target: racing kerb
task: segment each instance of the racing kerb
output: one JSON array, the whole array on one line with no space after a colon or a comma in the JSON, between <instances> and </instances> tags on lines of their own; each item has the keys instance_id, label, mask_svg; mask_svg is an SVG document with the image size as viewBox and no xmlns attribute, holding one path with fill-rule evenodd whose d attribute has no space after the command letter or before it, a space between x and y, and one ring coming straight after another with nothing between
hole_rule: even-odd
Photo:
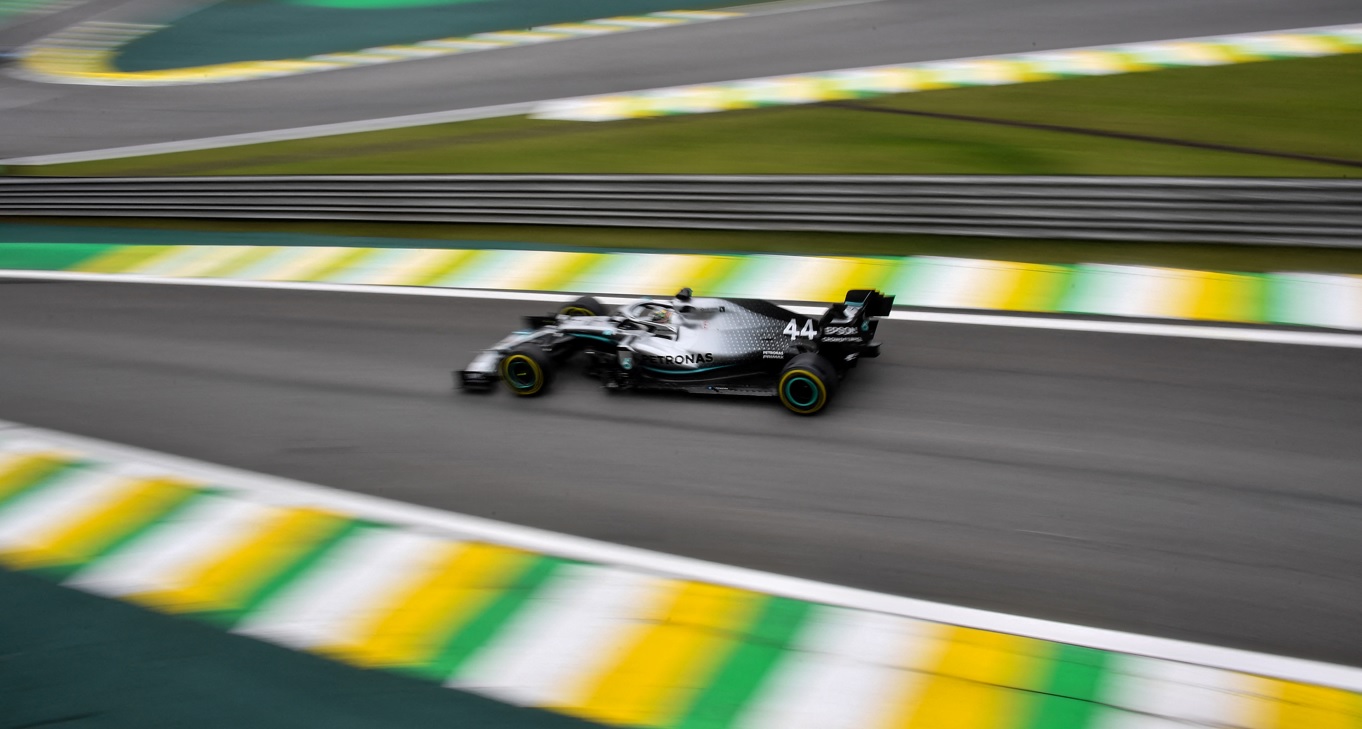
<instances>
[{"instance_id":1,"label":"racing kerb","mask_svg":"<svg viewBox=\"0 0 1362 729\"><path fill-rule=\"evenodd\" d=\"M533 114L537 118L595 122L621 119L718 112L761 107L815 103L951 88L1003 85L1189 67L1210 66L1362 52L1362 24L1170 40L870 67L737 80L556 100L540 104Z\"/></svg>"},{"instance_id":2,"label":"racing kerb","mask_svg":"<svg viewBox=\"0 0 1362 729\"><path fill-rule=\"evenodd\" d=\"M968 610L706 563L467 517L11 424L0 424L0 562L74 587L369 669L388 671L613 725L649 727L981 727L1005 729L1204 726L1319 729L1362 726L1362 670Z\"/></svg>"},{"instance_id":3,"label":"racing kerb","mask_svg":"<svg viewBox=\"0 0 1362 729\"><path fill-rule=\"evenodd\" d=\"M671 295L687 285L703 296L764 298L785 301L834 302L851 289L877 289L897 296L897 305L935 309L987 310L1319 327L1362 330L1362 276L1289 272L1257 274L1098 264L1052 265L936 257L842 257L426 248L303 247L248 245L137 245L0 243L0 272L51 271L80 276L128 275L149 279L212 279L261 282L304 282L541 292L586 292L607 295Z\"/></svg>"}]
</instances>

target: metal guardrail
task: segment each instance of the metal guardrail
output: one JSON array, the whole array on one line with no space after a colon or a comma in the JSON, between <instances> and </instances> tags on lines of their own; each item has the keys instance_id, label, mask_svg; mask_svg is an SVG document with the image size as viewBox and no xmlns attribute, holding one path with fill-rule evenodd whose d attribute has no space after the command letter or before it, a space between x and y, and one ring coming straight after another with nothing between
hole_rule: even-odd
<instances>
[{"instance_id":1,"label":"metal guardrail","mask_svg":"<svg viewBox=\"0 0 1362 729\"><path fill-rule=\"evenodd\" d=\"M0 216L80 216L263 219L648 227L738 230L901 233L1124 241L1191 242L1362 248L1362 180L1112 177L526 175L397 175L128 178L0 178Z\"/></svg>"}]
</instances>

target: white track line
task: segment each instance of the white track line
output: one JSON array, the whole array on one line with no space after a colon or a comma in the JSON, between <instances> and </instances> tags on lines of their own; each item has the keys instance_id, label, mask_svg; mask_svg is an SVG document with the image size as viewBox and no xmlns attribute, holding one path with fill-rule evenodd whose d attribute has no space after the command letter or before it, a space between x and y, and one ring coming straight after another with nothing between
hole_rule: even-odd
<instances>
[{"instance_id":1,"label":"white track line","mask_svg":"<svg viewBox=\"0 0 1362 729\"><path fill-rule=\"evenodd\" d=\"M48 165L95 161L203 150L344 134L394 129L528 114L542 102L527 102L445 111L433 112L284 129L94 150L15 158L0 161L0 165Z\"/></svg>"},{"instance_id":2,"label":"white track line","mask_svg":"<svg viewBox=\"0 0 1362 729\"><path fill-rule=\"evenodd\" d=\"M892 320L934 323L1185 338L1291 345L1362 349L1362 334L1275 329L1260 327L1233 327L1184 324L1075 319L1056 316L1000 315L895 310L886 318ZM564 303L576 298L577 294L324 283L254 281L219 279L175 279L129 274L104 274L0 269L0 278L221 287L351 293ZM821 314L827 306L792 305L786 308L801 314ZM634 299L630 297L598 297L604 304L620 304Z\"/></svg>"},{"instance_id":3,"label":"white track line","mask_svg":"<svg viewBox=\"0 0 1362 729\"><path fill-rule=\"evenodd\" d=\"M385 523L444 531L454 538L490 542L536 552L739 588L788 598L895 615L1209 667L1362 692L1362 668L1339 665L1050 621L884 594L661 553L420 506L232 468L90 438L2 422L0 426L10 437L31 438L82 451L97 459L155 465L181 475L217 485L262 502L310 504Z\"/></svg>"}]
</instances>

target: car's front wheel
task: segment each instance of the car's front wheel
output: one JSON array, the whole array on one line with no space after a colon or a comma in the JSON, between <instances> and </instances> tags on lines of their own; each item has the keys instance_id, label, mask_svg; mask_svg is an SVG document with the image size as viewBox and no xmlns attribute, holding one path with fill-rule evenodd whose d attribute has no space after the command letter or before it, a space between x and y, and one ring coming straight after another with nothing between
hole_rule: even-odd
<instances>
[{"instance_id":1,"label":"car's front wheel","mask_svg":"<svg viewBox=\"0 0 1362 729\"><path fill-rule=\"evenodd\" d=\"M568 316L604 316L608 314L608 309L595 298L591 296L582 296L572 302L566 304L558 310L558 314Z\"/></svg>"},{"instance_id":2,"label":"car's front wheel","mask_svg":"<svg viewBox=\"0 0 1362 729\"><path fill-rule=\"evenodd\" d=\"M803 353L791 358L782 371L777 383L778 396L782 404L792 412L801 415L813 415L821 411L832 397L837 383L836 370L826 358L814 353Z\"/></svg>"},{"instance_id":3,"label":"car's front wheel","mask_svg":"<svg viewBox=\"0 0 1362 729\"><path fill-rule=\"evenodd\" d=\"M551 384L554 370L552 361L540 347L532 344L518 346L506 353L499 362L498 369L501 379L513 394L524 397L541 395Z\"/></svg>"}]
</instances>

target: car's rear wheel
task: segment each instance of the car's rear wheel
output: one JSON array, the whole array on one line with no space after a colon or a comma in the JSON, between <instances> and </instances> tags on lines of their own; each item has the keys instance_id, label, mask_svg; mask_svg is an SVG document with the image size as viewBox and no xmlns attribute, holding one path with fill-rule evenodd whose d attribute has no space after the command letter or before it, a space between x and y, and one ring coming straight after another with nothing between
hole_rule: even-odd
<instances>
[{"instance_id":1,"label":"car's rear wheel","mask_svg":"<svg viewBox=\"0 0 1362 729\"><path fill-rule=\"evenodd\" d=\"M551 384L554 371L553 363L544 351L536 345L528 344L511 350L501 358L498 368L501 379L513 394L524 397L541 395Z\"/></svg>"},{"instance_id":2,"label":"car's rear wheel","mask_svg":"<svg viewBox=\"0 0 1362 729\"><path fill-rule=\"evenodd\" d=\"M608 314L607 308L592 296L582 296L574 301L566 304L558 310L558 314L568 316L603 316Z\"/></svg>"},{"instance_id":3,"label":"car's rear wheel","mask_svg":"<svg viewBox=\"0 0 1362 729\"><path fill-rule=\"evenodd\" d=\"M803 353L792 358L783 369L777 383L778 396L782 404L792 412L801 415L813 415L821 411L832 397L837 383L836 370L826 358L814 353Z\"/></svg>"}]
</instances>

